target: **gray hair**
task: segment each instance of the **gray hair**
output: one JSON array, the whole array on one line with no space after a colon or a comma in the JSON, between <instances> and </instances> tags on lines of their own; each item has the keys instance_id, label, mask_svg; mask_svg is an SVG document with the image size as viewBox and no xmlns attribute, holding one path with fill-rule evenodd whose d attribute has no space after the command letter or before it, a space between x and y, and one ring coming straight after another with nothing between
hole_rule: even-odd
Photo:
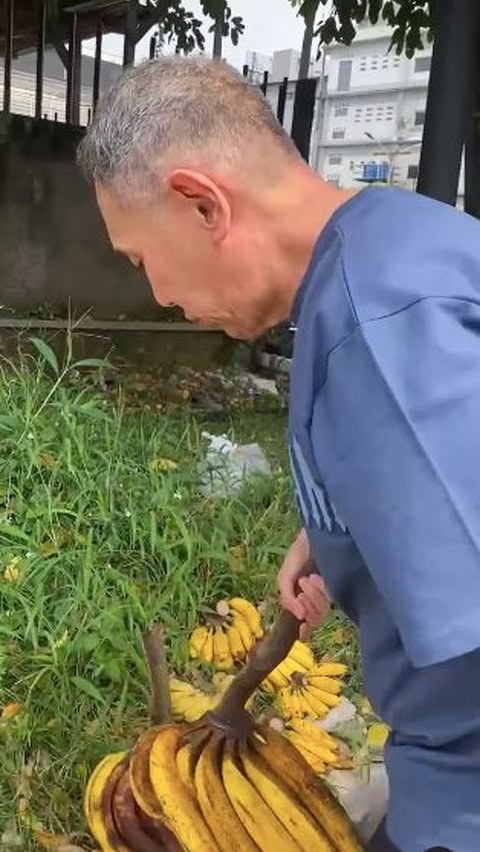
<instances>
[{"instance_id":1,"label":"gray hair","mask_svg":"<svg viewBox=\"0 0 480 852\"><path fill-rule=\"evenodd\" d=\"M262 157L268 162L272 160L272 142L280 152L291 154L297 153L292 142L275 117L266 98L260 90L227 65L203 58L173 56L147 61L123 74L100 104L93 121L79 147L78 160L88 180L115 187L119 195L161 190L162 169L169 165L246 165L251 156Z\"/></svg>"}]
</instances>

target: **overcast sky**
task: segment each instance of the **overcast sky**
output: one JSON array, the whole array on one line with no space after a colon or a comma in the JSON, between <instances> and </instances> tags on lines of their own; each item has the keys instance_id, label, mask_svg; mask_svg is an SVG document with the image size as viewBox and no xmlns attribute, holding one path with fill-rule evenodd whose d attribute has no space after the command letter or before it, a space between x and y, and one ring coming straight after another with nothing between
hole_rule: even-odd
<instances>
[{"instance_id":1,"label":"overcast sky","mask_svg":"<svg viewBox=\"0 0 480 852\"><path fill-rule=\"evenodd\" d=\"M227 60L240 69L244 63L246 52L250 50L270 55L276 50L291 48L301 49L303 29L302 24L288 0L231 0L231 6L234 13L243 17L245 25L245 32L238 47L234 47L229 40L225 40L224 55ZM108 54L122 57L122 40L120 36L111 35L104 38L104 47L105 59ZM201 17L197 0L185 0L185 7ZM138 57L148 55L149 35L139 46L137 50ZM90 42L88 46L89 53L93 46ZM211 50L210 39L207 50Z\"/></svg>"}]
</instances>

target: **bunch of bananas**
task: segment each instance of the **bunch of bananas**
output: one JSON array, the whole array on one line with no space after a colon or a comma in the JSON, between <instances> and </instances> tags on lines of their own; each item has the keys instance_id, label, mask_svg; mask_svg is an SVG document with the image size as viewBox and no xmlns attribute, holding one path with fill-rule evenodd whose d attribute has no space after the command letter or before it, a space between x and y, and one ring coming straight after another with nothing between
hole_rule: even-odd
<instances>
[{"instance_id":1,"label":"bunch of bananas","mask_svg":"<svg viewBox=\"0 0 480 852\"><path fill-rule=\"evenodd\" d=\"M321 663L315 665L307 671L295 671L290 677L288 684L280 689L278 693L278 706L285 719L309 717L321 718L329 713L331 709L337 706L341 699L340 695L343 684L342 678L347 670L345 665L338 663Z\"/></svg>"},{"instance_id":2,"label":"bunch of bananas","mask_svg":"<svg viewBox=\"0 0 480 852\"><path fill-rule=\"evenodd\" d=\"M214 709L233 679L233 675L222 672L216 672L212 679L212 689L209 693L202 690L185 681L170 677L170 690L171 712L174 721L181 721L192 722L196 721L210 711ZM253 698L246 703L247 708L253 704Z\"/></svg>"},{"instance_id":3,"label":"bunch of bananas","mask_svg":"<svg viewBox=\"0 0 480 852\"><path fill-rule=\"evenodd\" d=\"M354 831L343 810L292 743L269 727L254 727L244 738L228 737L220 728L204 723L199 725L168 724L148 730L139 740L131 756L120 754L107 757L94 772L88 786L85 805L87 818L92 832L103 852L154 852L158 850L198 852L270 852L277 849L283 852L360 852L361 847Z\"/></svg>"},{"instance_id":4,"label":"bunch of bananas","mask_svg":"<svg viewBox=\"0 0 480 852\"><path fill-rule=\"evenodd\" d=\"M268 676L262 683L262 688L271 693L277 692L281 690L285 687L289 686L292 676L297 673L305 674L314 667L316 663L312 649L308 645L298 639L293 645L288 655Z\"/></svg>"},{"instance_id":5,"label":"bunch of bananas","mask_svg":"<svg viewBox=\"0 0 480 852\"><path fill-rule=\"evenodd\" d=\"M227 601L223 600L218 602L215 613L212 618L212 623L197 627L193 632L190 639L190 655L192 659L198 659L212 664L219 670L230 671L236 662L244 661L257 639L263 637L263 631L260 614L254 604L243 598L235 597Z\"/></svg>"},{"instance_id":6,"label":"bunch of bananas","mask_svg":"<svg viewBox=\"0 0 480 852\"><path fill-rule=\"evenodd\" d=\"M280 719L272 719L270 723L271 727L282 732L298 750L317 774L324 774L332 768L351 768L352 764L350 759L345 757L341 752L339 743L335 738L312 722L306 719L292 718L285 725Z\"/></svg>"}]
</instances>

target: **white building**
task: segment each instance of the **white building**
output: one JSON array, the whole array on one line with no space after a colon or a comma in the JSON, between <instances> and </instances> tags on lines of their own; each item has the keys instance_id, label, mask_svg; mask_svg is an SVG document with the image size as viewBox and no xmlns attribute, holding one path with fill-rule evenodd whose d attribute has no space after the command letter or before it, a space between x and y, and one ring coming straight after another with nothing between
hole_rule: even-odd
<instances>
[{"instance_id":1,"label":"white building","mask_svg":"<svg viewBox=\"0 0 480 852\"><path fill-rule=\"evenodd\" d=\"M329 180L345 188L361 187L361 179L376 176L405 188L415 189L422 139L432 50L431 46L409 59L403 54L399 56L390 49L392 30L382 24L373 27L369 24L360 26L354 42L351 46L331 45L326 52L326 78L323 88L323 101L312 143L312 165ZM464 180L463 166L460 178L459 204L462 203Z\"/></svg>"},{"instance_id":2,"label":"white building","mask_svg":"<svg viewBox=\"0 0 480 852\"><path fill-rule=\"evenodd\" d=\"M366 174L381 174L393 183L413 188L417 174L424 119L432 49L419 53L411 61L403 54L399 56L389 50L392 30L382 25L360 27L352 46L335 45L328 48L326 65L328 77L325 85L323 117L312 150L313 165L328 179L343 187L359 186L359 180Z\"/></svg>"},{"instance_id":3,"label":"white building","mask_svg":"<svg viewBox=\"0 0 480 852\"><path fill-rule=\"evenodd\" d=\"M330 181L344 188L361 188L363 179L374 176L405 188L415 189L422 141L431 58L431 46L409 59L390 50L392 30L382 24L374 26L366 24L360 26L353 44L349 46L333 44L326 49L322 64L315 63L311 76L318 76L317 105L313 129L310 160L312 166ZM275 109L278 98L278 81L287 75L291 81L288 88L284 125L289 133L292 119L296 77L286 72L296 51L281 51L273 56L271 80L267 95ZM462 166L459 204L463 201L464 171Z\"/></svg>"}]
</instances>

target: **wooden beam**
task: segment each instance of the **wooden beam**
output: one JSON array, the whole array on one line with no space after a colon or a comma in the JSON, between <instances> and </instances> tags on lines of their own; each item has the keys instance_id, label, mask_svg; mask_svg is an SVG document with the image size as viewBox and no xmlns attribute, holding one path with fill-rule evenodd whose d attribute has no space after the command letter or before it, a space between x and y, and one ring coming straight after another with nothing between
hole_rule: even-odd
<instances>
[{"instance_id":1,"label":"wooden beam","mask_svg":"<svg viewBox=\"0 0 480 852\"><path fill-rule=\"evenodd\" d=\"M146 8L137 24L135 35L135 40L136 44L149 32L151 28L158 24L159 20L159 14L157 8L153 4L149 3Z\"/></svg>"},{"instance_id":2,"label":"wooden beam","mask_svg":"<svg viewBox=\"0 0 480 852\"><path fill-rule=\"evenodd\" d=\"M58 21L47 19L47 34L48 40L54 47L65 69L67 70L69 62L69 53L65 45L68 40L68 34L60 24Z\"/></svg>"},{"instance_id":3,"label":"wooden beam","mask_svg":"<svg viewBox=\"0 0 480 852\"><path fill-rule=\"evenodd\" d=\"M11 108L11 84L12 70L13 48L14 20L14 0L7 0L5 8L5 46L4 69L4 84L3 107L4 112L9 113Z\"/></svg>"},{"instance_id":4,"label":"wooden beam","mask_svg":"<svg viewBox=\"0 0 480 852\"><path fill-rule=\"evenodd\" d=\"M95 57L94 62L93 89L93 114L95 114L99 98L100 88L101 59L102 53L102 47L103 29L102 22L98 20L96 31Z\"/></svg>"},{"instance_id":5,"label":"wooden beam","mask_svg":"<svg viewBox=\"0 0 480 852\"><path fill-rule=\"evenodd\" d=\"M123 63L124 67L133 66L135 59L136 35L137 31L138 11L138 4L137 0L128 0L127 6L124 42Z\"/></svg>"},{"instance_id":6,"label":"wooden beam","mask_svg":"<svg viewBox=\"0 0 480 852\"><path fill-rule=\"evenodd\" d=\"M36 70L35 112L35 118L39 120L42 116L44 58L46 32L47 6L46 0L39 0L38 38L37 43Z\"/></svg>"}]
</instances>

